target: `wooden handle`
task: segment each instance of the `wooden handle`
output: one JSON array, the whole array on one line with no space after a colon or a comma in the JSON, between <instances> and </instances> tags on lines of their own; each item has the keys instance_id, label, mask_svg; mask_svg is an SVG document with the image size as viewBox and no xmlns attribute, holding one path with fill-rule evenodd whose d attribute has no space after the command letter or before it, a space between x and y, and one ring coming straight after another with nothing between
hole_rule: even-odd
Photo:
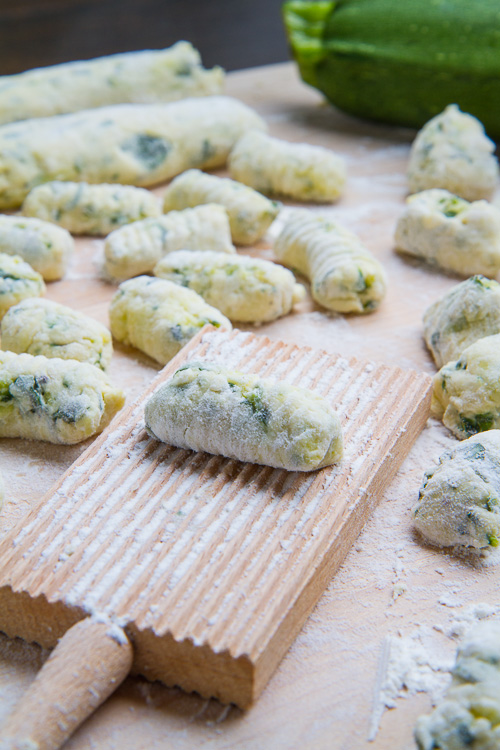
<instances>
[{"instance_id":1,"label":"wooden handle","mask_svg":"<svg viewBox=\"0 0 500 750\"><path fill-rule=\"evenodd\" d=\"M129 673L132 661L133 649L123 630L110 622L90 617L79 622L67 631L45 663L14 712L8 717L6 725L0 730L0 750L57 750L84 720L116 689Z\"/></svg>"}]
</instances>

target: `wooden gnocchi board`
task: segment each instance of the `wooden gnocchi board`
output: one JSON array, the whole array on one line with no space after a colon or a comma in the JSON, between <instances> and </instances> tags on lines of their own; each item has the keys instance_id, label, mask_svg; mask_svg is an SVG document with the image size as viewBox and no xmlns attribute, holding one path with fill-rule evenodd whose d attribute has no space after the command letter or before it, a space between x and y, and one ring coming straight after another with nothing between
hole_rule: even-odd
<instances>
[{"instance_id":1,"label":"wooden gnocchi board","mask_svg":"<svg viewBox=\"0 0 500 750\"><path fill-rule=\"evenodd\" d=\"M0 631L52 648L71 624L89 614L106 615L124 627L134 645L134 672L245 708L260 693L418 435L428 417L431 379L425 374L349 359L239 331L227 332L212 329L199 333L157 376L134 405L118 416L0 545ZM166 446L146 435L143 419L144 404L154 390L186 361L211 361L313 389L331 402L341 416L345 438L345 455L340 465L313 472L289 472Z\"/></svg>"}]
</instances>

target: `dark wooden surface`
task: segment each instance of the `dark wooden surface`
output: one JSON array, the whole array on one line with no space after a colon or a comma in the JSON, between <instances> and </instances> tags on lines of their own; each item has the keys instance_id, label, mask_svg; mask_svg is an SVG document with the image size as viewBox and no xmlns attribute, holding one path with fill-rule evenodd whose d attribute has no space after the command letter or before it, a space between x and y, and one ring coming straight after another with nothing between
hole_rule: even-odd
<instances>
[{"instance_id":1,"label":"dark wooden surface","mask_svg":"<svg viewBox=\"0 0 500 750\"><path fill-rule=\"evenodd\" d=\"M288 60L288 52L281 16L282 0L0 0L0 74L16 73L26 69L131 50L166 47L181 39L186 39L199 49L206 67L219 64L228 70L234 70Z\"/></svg>"}]
</instances>

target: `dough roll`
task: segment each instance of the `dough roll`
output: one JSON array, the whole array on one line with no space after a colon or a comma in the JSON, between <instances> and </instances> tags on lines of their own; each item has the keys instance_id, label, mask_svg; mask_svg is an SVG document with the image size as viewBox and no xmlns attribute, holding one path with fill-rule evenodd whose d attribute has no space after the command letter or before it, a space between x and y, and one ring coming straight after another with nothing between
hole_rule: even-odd
<instances>
[{"instance_id":1,"label":"dough roll","mask_svg":"<svg viewBox=\"0 0 500 750\"><path fill-rule=\"evenodd\" d=\"M179 369L167 383L160 387L147 403L145 409L145 423L150 435L171 445L294 471L310 471L339 462L343 452L343 440L339 417L325 399L308 390L265 379L259 379L256 375L230 371L212 363L190 363Z\"/></svg>"},{"instance_id":2,"label":"dough roll","mask_svg":"<svg viewBox=\"0 0 500 750\"><path fill-rule=\"evenodd\" d=\"M310 279L311 285L311 294L318 304L335 311L345 313L364 313L374 310L384 297L386 288L385 274L381 265L362 244L358 237L335 222L305 210L296 210L286 224L275 242L274 251L277 259Z\"/></svg>"},{"instance_id":3,"label":"dough roll","mask_svg":"<svg viewBox=\"0 0 500 750\"><path fill-rule=\"evenodd\" d=\"M154 271L155 275L191 289L201 295L207 303L217 308L231 320L245 322L269 322L290 312L295 302L300 301L305 295L305 288L296 282L293 274L282 266L265 260L245 256L203 251L180 250L165 256L157 265Z\"/></svg>"},{"instance_id":4,"label":"dough roll","mask_svg":"<svg viewBox=\"0 0 500 750\"><path fill-rule=\"evenodd\" d=\"M34 217L57 224L73 234L80 235L106 235L121 226L150 217L160 216L161 210L159 200L153 193L148 190L127 185L107 184L93 185L82 182L69 182L53 181L34 188L24 200L21 211L24 216Z\"/></svg>"},{"instance_id":5,"label":"dough roll","mask_svg":"<svg viewBox=\"0 0 500 750\"><path fill-rule=\"evenodd\" d=\"M41 356L0 351L0 437L16 437L48 441L52 443L72 444L77 443L103 430L124 403L123 391L112 386L106 375L95 366L73 360L51 359Z\"/></svg>"},{"instance_id":6,"label":"dough roll","mask_svg":"<svg viewBox=\"0 0 500 750\"><path fill-rule=\"evenodd\" d=\"M43 117L120 103L147 103L172 101L187 97L220 94L224 84L224 72L219 66L207 71L202 67L198 51L188 42L183 41L163 50L147 50L107 56L85 61L78 61L31 70L18 74L0 77L0 124L37 117Z\"/></svg>"},{"instance_id":7,"label":"dough roll","mask_svg":"<svg viewBox=\"0 0 500 750\"><path fill-rule=\"evenodd\" d=\"M266 129L263 120L251 109L237 100L229 97L216 96L186 99L166 104L124 104L14 123L0 127L0 208L15 208L20 206L28 192L37 185L54 180L130 184L138 186L149 186L166 180L190 167L213 168L223 166L235 141L249 129Z\"/></svg>"},{"instance_id":8,"label":"dough roll","mask_svg":"<svg viewBox=\"0 0 500 750\"><path fill-rule=\"evenodd\" d=\"M207 204L178 211L171 211L166 215L140 221L113 231L106 239L104 247L104 272L107 277L114 280L123 280L142 274L152 272L159 261L168 253L179 250L211 250L219 252L236 254L236 249L232 243L229 222L226 210L221 206L214 204Z\"/></svg>"}]
</instances>

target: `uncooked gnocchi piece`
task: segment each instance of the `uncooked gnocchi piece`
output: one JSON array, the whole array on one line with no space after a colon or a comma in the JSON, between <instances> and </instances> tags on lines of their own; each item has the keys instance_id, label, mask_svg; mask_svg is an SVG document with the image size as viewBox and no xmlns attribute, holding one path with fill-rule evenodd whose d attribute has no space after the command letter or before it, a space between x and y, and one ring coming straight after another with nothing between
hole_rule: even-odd
<instances>
[{"instance_id":1,"label":"uncooked gnocchi piece","mask_svg":"<svg viewBox=\"0 0 500 750\"><path fill-rule=\"evenodd\" d=\"M3 477L0 473L0 512L2 509L4 504L5 494L5 490Z\"/></svg>"},{"instance_id":2,"label":"uncooked gnocchi piece","mask_svg":"<svg viewBox=\"0 0 500 750\"><path fill-rule=\"evenodd\" d=\"M140 349L161 364L166 364L205 324L232 329L229 320L217 309L209 305L195 292L163 279L146 276L140 276L122 283L111 302L109 313L112 335L120 342Z\"/></svg>"},{"instance_id":3,"label":"uncooked gnocchi piece","mask_svg":"<svg viewBox=\"0 0 500 750\"><path fill-rule=\"evenodd\" d=\"M0 437L15 437L67 444L77 443L103 430L124 403L124 393L112 385L105 374L95 366L73 360L51 359L41 356L0 351Z\"/></svg>"},{"instance_id":4,"label":"uncooked gnocchi piece","mask_svg":"<svg viewBox=\"0 0 500 750\"><path fill-rule=\"evenodd\" d=\"M433 189L424 191L408 197L406 206L396 225L395 240L396 249L420 258L443 269L462 275L483 274L487 276L495 276L500 269L500 210L483 200L470 203L444 190Z\"/></svg>"},{"instance_id":5,"label":"uncooked gnocchi piece","mask_svg":"<svg viewBox=\"0 0 500 750\"><path fill-rule=\"evenodd\" d=\"M344 159L332 151L323 147L302 143L292 143L255 131L250 131L238 140L230 154L228 164L231 177L265 194L280 195L302 201L321 202L333 202L339 198L344 188L346 179L346 171Z\"/></svg>"},{"instance_id":6,"label":"uncooked gnocchi piece","mask_svg":"<svg viewBox=\"0 0 500 750\"><path fill-rule=\"evenodd\" d=\"M44 294L46 289L42 276L37 272L26 262L19 256L0 253L0 321L10 307L29 297L38 297Z\"/></svg>"},{"instance_id":7,"label":"uncooked gnocchi piece","mask_svg":"<svg viewBox=\"0 0 500 750\"><path fill-rule=\"evenodd\" d=\"M312 296L319 304L329 309L345 313L364 313L372 311L379 305L385 294L386 286L385 274L381 265L362 244L358 237L334 221L305 210L296 210L285 224L274 245L274 252L279 261L302 274L310 280Z\"/></svg>"},{"instance_id":8,"label":"uncooked gnocchi piece","mask_svg":"<svg viewBox=\"0 0 500 750\"><path fill-rule=\"evenodd\" d=\"M500 333L480 339L463 350L458 361L447 362L434 377L434 383L431 409L434 416L440 419L460 440L487 430L500 428Z\"/></svg>"},{"instance_id":9,"label":"uncooked gnocchi piece","mask_svg":"<svg viewBox=\"0 0 500 750\"><path fill-rule=\"evenodd\" d=\"M63 277L66 271L69 259L74 249L74 241L68 231L49 222L34 218L25 218L21 216L0 215L0 252L19 256L24 260L47 281L57 280Z\"/></svg>"},{"instance_id":10,"label":"uncooked gnocchi piece","mask_svg":"<svg viewBox=\"0 0 500 750\"><path fill-rule=\"evenodd\" d=\"M105 235L121 226L150 217L160 216L161 210L159 199L151 192L145 189L126 185L108 184L92 185L82 182L69 182L53 181L33 188L24 200L21 211L23 215L37 218L57 224L74 234Z\"/></svg>"},{"instance_id":11,"label":"uncooked gnocchi piece","mask_svg":"<svg viewBox=\"0 0 500 750\"><path fill-rule=\"evenodd\" d=\"M458 284L426 310L423 319L425 340L438 368L452 360L457 360L464 349L482 337L500 333L500 283L480 275L476 275Z\"/></svg>"},{"instance_id":12,"label":"uncooked gnocchi piece","mask_svg":"<svg viewBox=\"0 0 500 750\"><path fill-rule=\"evenodd\" d=\"M216 203L225 207L229 217L232 239L236 244L249 245L258 241L264 234L280 210L280 204L267 198L251 188L233 180L203 173L197 169L190 169L174 179L164 193L164 212L174 209L182 209L208 203Z\"/></svg>"},{"instance_id":13,"label":"uncooked gnocchi piece","mask_svg":"<svg viewBox=\"0 0 500 750\"><path fill-rule=\"evenodd\" d=\"M169 280L193 290L202 296L207 303L217 308L231 320L246 322L268 322L289 313L294 303L300 301L305 295L304 287L296 283L293 275L290 271L275 263L247 256L229 255L223 253L187 251L180 250L164 257L157 265L154 271L155 275Z\"/></svg>"},{"instance_id":14,"label":"uncooked gnocchi piece","mask_svg":"<svg viewBox=\"0 0 500 750\"><path fill-rule=\"evenodd\" d=\"M160 259L168 253L182 249L189 250L211 250L227 253L237 253L232 243L229 222L226 210L221 206L214 204L207 204L178 211L172 211L155 219L146 219L113 231L106 239L104 247L104 273L110 280L122 280L153 271Z\"/></svg>"},{"instance_id":15,"label":"uncooked gnocchi piece","mask_svg":"<svg viewBox=\"0 0 500 750\"><path fill-rule=\"evenodd\" d=\"M145 420L147 429L151 436L176 446L294 471L310 471L339 462L343 452L343 440L339 417L327 401L309 390L235 371L228 370L215 364L193 362L181 367L168 382L159 388L145 406Z\"/></svg>"},{"instance_id":16,"label":"uncooked gnocchi piece","mask_svg":"<svg viewBox=\"0 0 500 750\"><path fill-rule=\"evenodd\" d=\"M18 353L26 352L32 355L42 355L49 358L73 359L95 365L105 371L110 364L112 353L111 335L108 329L96 320L68 307L46 299L31 298L24 300L8 310L0 325L2 349Z\"/></svg>"},{"instance_id":17,"label":"uncooked gnocchi piece","mask_svg":"<svg viewBox=\"0 0 500 750\"><path fill-rule=\"evenodd\" d=\"M146 187L166 180L193 166L207 169L223 166L234 143L247 129L265 129L265 123L255 112L238 100L229 97L213 96L186 99L165 104L123 104L13 123L0 127L0 208L17 208L34 186L54 180L129 184Z\"/></svg>"},{"instance_id":18,"label":"uncooked gnocchi piece","mask_svg":"<svg viewBox=\"0 0 500 750\"><path fill-rule=\"evenodd\" d=\"M18 74L0 77L0 124L31 118L48 116L127 102L138 103L168 102L187 97L221 93L224 81L224 72L218 67L208 70L203 68L198 51L187 42L182 41L167 49L138 51L112 55L84 61L78 61L31 70Z\"/></svg>"},{"instance_id":19,"label":"uncooked gnocchi piece","mask_svg":"<svg viewBox=\"0 0 500 750\"><path fill-rule=\"evenodd\" d=\"M452 681L444 699L429 715L420 717L416 722L415 737L419 750L498 750L500 745L500 622L497 618L479 622L470 628L458 650L455 666L452 670Z\"/></svg>"},{"instance_id":20,"label":"uncooked gnocchi piece","mask_svg":"<svg viewBox=\"0 0 500 750\"><path fill-rule=\"evenodd\" d=\"M418 505L413 512L415 527L428 539L438 546L468 546L478 548L498 546L500 538L500 430L489 430L463 441L440 457L438 466L426 472L424 482L420 490Z\"/></svg>"},{"instance_id":21,"label":"uncooked gnocchi piece","mask_svg":"<svg viewBox=\"0 0 500 750\"><path fill-rule=\"evenodd\" d=\"M495 145L485 134L483 126L478 119L466 113L461 112L457 105L453 104L446 107L444 111L429 121L419 132L411 148L408 175L410 192L414 193L431 188L442 188L471 201L483 198L491 198L496 186L499 171L497 159L494 155Z\"/></svg>"}]
</instances>

